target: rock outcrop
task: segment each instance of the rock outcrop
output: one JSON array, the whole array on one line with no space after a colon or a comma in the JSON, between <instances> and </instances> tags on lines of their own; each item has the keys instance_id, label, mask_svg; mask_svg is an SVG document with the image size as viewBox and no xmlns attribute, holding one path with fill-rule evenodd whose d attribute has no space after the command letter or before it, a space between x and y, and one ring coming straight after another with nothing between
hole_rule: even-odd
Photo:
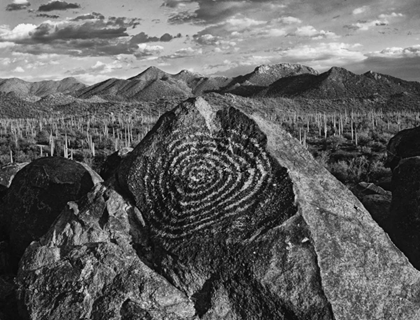
<instances>
[{"instance_id":1,"label":"rock outcrop","mask_svg":"<svg viewBox=\"0 0 420 320\"><path fill-rule=\"evenodd\" d=\"M392 192L386 190L372 183L361 182L358 186L357 195L359 199L371 215L374 220L383 228L387 228L386 224L389 218L390 213L390 209L392 198Z\"/></svg>"},{"instance_id":2,"label":"rock outcrop","mask_svg":"<svg viewBox=\"0 0 420 320\"><path fill-rule=\"evenodd\" d=\"M387 146L387 155L386 166L391 168L393 171L398 165L402 158L403 159L416 156L420 156L420 127L414 127L416 128L406 129L399 132L392 138L390 140Z\"/></svg>"},{"instance_id":3,"label":"rock outcrop","mask_svg":"<svg viewBox=\"0 0 420 320\"><path fill-rule=\"evenodd\" d=\"M420 269L420 187L420 157L411 157L400 161L399 165L394 169L393 174L392 181L394 188L390 212L390 216L386 225L386 229L393 241L408 258L413 265L418 269Z\"/></svg>"},{"instance_id":4,"label":"rock outcrop","mask_svg":"<svg viewBox=\"0 0 420 320\"><path fill-rule=\"evenodd\" d=\"M100 167L98 171L103 180L106 180L112 176L113 176L122 159L126 157L133 149L128 147L124 147L108 156Z\"/></svg>"},{"instance_id":5,"label":"rock outcrop","mask_svg":"<svg viewBox=\"0 0 420 320\"><path fill-rule=\"evenodd\" d=\"M46 236L38 242L32 243L21 260L21 267L17 278L18 286L18 296L22 303L20 313L32 319L166 319L190 319L194 314L194 306L184 293L172 286L166 279L150 269L147 265L140 260L135 249L137 244L142 242L144 222L139 211L128 201L122 198L118 193L99 183L81 203L70 202Z\"/></svg>"},{"instance_id":6,"label":"rock outcrop","mask_svg":"<svg viewBox=\"0 0 420 320\"><path fill-rule=\"evenodd\" d=\"M69 201L78 200L89 192L96 183L103 180L87 166L61 157L48 157L34 160L19 171L13 180L3 199L4 203L0 213L1 221L6 227L6 235L8 239L12 257L14 260L13 264L16 264L26 248L32 241L37 240L47 232L51 225Z\"/></svg>"},{"instance_id":7,"label":"rock outcrop","mask_svg":"<svg viewBox=\"0 0 420 320\"><path fill-rule=\"evenodd\" d=\"M254 114L249 116L232 107L219 107L199 98L186 101L170 112L163 115L149 134L121 163L116 172L116 178L97 186L83 201L69 203L54 225L41 240L30 245L22 258L17 281L21 313L32 319L132 319L320 319L418 319L420 315L420 274L393 244L351 192L321 167L299 143L277 125L271 123Z\"/></svg>"}]
</instances>

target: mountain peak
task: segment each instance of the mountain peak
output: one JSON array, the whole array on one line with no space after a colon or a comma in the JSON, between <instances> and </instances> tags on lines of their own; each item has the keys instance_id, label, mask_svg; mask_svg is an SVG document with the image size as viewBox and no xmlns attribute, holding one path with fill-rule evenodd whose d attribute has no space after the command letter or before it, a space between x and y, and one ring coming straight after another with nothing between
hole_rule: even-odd
<instances>
[{"instance_id":1,"label":"mountain peak","mask_svg":"<svg viewBox=\"0 0 420 320\"><path fill-rule=\"evenodd\" d=\"M282 63L280 64L266 65L262 65L257 67L254 69L254 73L259 74L278 74L280 73L286 75L291 75L303 73L308 73L317 74L319 73L315 70L309 67L299 64L286 63Z\"/></svg>"},{"instance_id":2,"label":"mountain peak","mask_svg":"<svg viewBox=\"0 0 420 320\"><path fill-rule=\"evenodd\" d=\"M138 75L128 79L129 80L142 80L144 81L157 80L168 75L167 73L156 67L152 66L151 66Z\"/></svg>"}]
</instances>

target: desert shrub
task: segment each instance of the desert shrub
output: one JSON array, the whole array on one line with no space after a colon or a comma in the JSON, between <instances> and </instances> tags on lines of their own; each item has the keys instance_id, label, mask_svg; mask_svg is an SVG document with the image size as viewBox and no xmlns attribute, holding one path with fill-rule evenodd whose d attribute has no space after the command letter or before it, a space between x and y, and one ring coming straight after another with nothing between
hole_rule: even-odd
<instances>
[{"instance_id":1,"label":"desert shrub","mask_svg":"<svg viewBox=\"0 0 420 320\"><path fill-rule=\"evenodd\" d=\"M329 162L330 160L331 152L329 151L323 151L319 152L316 152L315 157L315 158L319 164L328 169Z\"/></svg>"},{"instance_id":2,"label":"desert shrub","mask_svg":"<svg viewBox=\"0 0 420 320\"><path fill-rule=\"evenodd\" d=\"M329 145L332 150L336 150L340 148L340 146L341 146L347 142L347 140L342 136L331 136L326 139L326 143Z\"/></svg>"},{"instance_id":3,"label":"desert shrub","mask_svg":"<svg viewBox=\"0 0 420 320\"><path fill-rule=\"evenodd\" d=\"M335 162L329 164L328 168L331 173L338 179L344 183L357 183L361 181L365 181L367 177L367 174L369 170L369 162L365 156L360 156L355 158L354 158L349 161L343 161L345 160Z\"/></svg>"},{"instance_id":4,"label":"desert shrub","mask_svg":"<svg viewBox=\"0 0 420 320\"><path fill-rule=\"evenodd\" d=\"M362 132L358 132L357 135L358 144L362 146L367 145L370 141L371 143L372 138L369 136L369 132L367 131L360 131Z\"/></svg>"},{"instance_id":5,"label":"desert shrub","mask_svg":"<svg viewBox=\"0 0 420 320\"><path fill-rule=\"evenodd\" d=\"M50 133L45 130L41 130L43 131L38 131L38 132L35 137L35 139L38 145L39 144L48 145L49 143Z\"/></svg>"}]
</instances>

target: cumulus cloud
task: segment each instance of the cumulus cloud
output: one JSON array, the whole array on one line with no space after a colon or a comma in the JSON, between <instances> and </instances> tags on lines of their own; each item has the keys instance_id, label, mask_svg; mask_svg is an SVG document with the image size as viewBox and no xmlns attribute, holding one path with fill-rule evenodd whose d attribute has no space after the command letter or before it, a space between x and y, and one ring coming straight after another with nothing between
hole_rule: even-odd
<instances>
[{"instance_id":1,"label":"cumulus cloud","mask_svg":"<svg viewBox=\"0 0 420 320\"><path fill-rule=\"evenodd\" d=\"M42 5L38 8L38 11L46 12L56 10L61 10L76 9L80 8L80 5L76 3L68 3L65 1L55 1L53 0L46 4Z\"/></svg>"},{"instance_id":2,"label":"cumulus cloud","mask_svg":"<svg viewBox=\"0 0 420 320\"><path fill-rule=\"evenodd\" d=\"M168 22L174 24L190 23L206 25L214 24L222 22L238 14L242 14L245 16L255 14L255 12L269 12L272 14L280 14L284 8L284 4L276 4L270 1L261 0L247 1L231 0L233 1L216 1L208 0L186 1L172 1L165 1L166 4L172 8L179 7L182 5L193 2L197 4L198 8L192 11L188 10L177 12L169 18Z\"/></svg>"},{"instance_id":3,"label":"cumulus cloud","mask_svg":"<svg viewBox=\"0 0 420 320\"><path fill-rule=\"evenodd\" d=\"M377 17L380 19L387 19L399 17L403 17L405 15L401 13L396 13L394 12L390 14L381 14Z\"/></svg>"},{"instance_id":4,"label":"cumulus cloud","mask_svg":"<svg viewBox=\"0 0 420 320\"><path fill-rule=\"evenodd\" d=\"M173 53L173 54L161 57L163 61L164 61L168 59L172 59L188 57L199 55L200 55L204 52L203 51L201 48L197 48L187 47L186 48L182 48Z\"/></svg>"},{"instance_id":5,"label":"cumulus cloud","mask_svg":"<svg viewBox=\"0 0 420 320\"><path fill-rule=\"evenodd\" d=\"M49 19L58 19L59 17L58 15L42 14L38 14L35 16Z\"/></svg>"},{"instance_id":6,"label":"cumulus cloud","mask_svg":"<svg viewBox=\"0 0 420 320\"><path fill-rule=\"evenodd\" d=\"M22 73L26 71L21 67L20 66L16 67L13 71L14 72Z\"/></svg>"},{"instance_id":7,"label":"cumulus cloud","mask_svg":"<svg viewBox=\"0 0 420 320\"><path fill-rule=\"evenodd\" d=\"M100 20L104 20L105 18L102 14L94 12L90 13L89 13L78 16L72 19L72 21L89 20L93 20L97 19Z\"/></svg>"},{"instance_id":8,"label":"cumulus cloud","mask_svg":"<svg viewBox=\"0 0 420 320\"><path fill-rule=\"evenodd\" d=\"M31 31L32 33L35 29L36 31L37 26L32 24L20 24L15 27L16 28L11 29L7 26L0 26L0 40L5 41L16 41L28 38L31 36Z\"/></svg>"},{"instance_id":9,"label":"cumulus cloud","mask_svg":"<svg viewBox=\"0 0 420 320\"><path fill-rule=\"evenodd\" d=\"M30 3L26 0L14 0L10 5L9 3L6 7L6 10L9 11L21 10L25 9L30 6Z\"/></svg>"},{"instance_id":10,"label":"cumulus cloud","mask_svg":"<svg viewBox=\"0 0 420 320\"><path fill-rule=\"evenodd\" d=\"M132 44L137 44L151 42L168 42L175 38L180 38L183 36L180 34L175 35L177 36L173 36L167 33L163 34L161 37L157 37L153 36L151 37L146 34L147 33L142 32L138 34L131 37L130 42Z\"/></svg>"},{"instance_id":11,"label":"cumulus cloud","mask_svg":"<svg viewBox=\"0 0 420 320\"><path fill-rule=\"evenodd\" d=\"M275 22L286 24L300 24L302 21L300 19L290 16L285 16L287 17L282 17L272 20L272 23L277 23Z\"/></svg>"},{"instance_id":12,"label":"cumulus cloud","mask_svg":"<svg viewBox=\"0 0 420 320\"><path fill-rule=\"evenodd\" d=\"M134 55L139 58L141 57L154 55L159 54L164 50L164 47L157 45L149 45L145 43L141 43L143 44L138 44L138 46L137 50L134 51Z\"/></svg>"},{"instance_id":13,"label":"cumulus cloud","mask_svg":"<svg viewBox=\"0 0 420 320\"><path fill-rule=\"evenodd\" d=\"M357 8L352 11L352 14L355 15L361 14L367 11L370 8L367 6L363 6L358 8Z\"/></svg>"},{"instance_id":14,"label":"cumulus cloud","mask_svg":"<svg viewBox=\"0 0 420 320\"><path fill-rule=\"evenodd\" d=\"M24 52L33 54L50 53L66 54L80 56L99 56L125 54L129 54L135 52L138 48L136 43L130 43L131 38L127 30L128 27L132 27L139 23L139 19L132 19L121 17L110 17L105 19L99 14L92 14L93 19L85 19L53 21L49 20L38 25L30 24L20 24L12 29L8 26L0 25L0 43L8 42L12 42L17 45L14 50L20 52ZM165 41L181 35L173 36L165 34L157 40Z\"/></svg>"},{"instance_id":15,"label":"cumulus cloud","mask_svg":"<svg viewBox=\"0 0 420 320\"><path fill-rule=\"evenodd\" d=\"M395 18L403 17L404 15L401 13L396 13L394 12L390 14L379 14L378 19L367 21L369 20L360 20L350 25L345 25L344 28L355 30L359 30L364 31L368 30L373 27L382 26L386 26L390 24L389 20Z\"/></svg>"},{"instance_id":16,"label":"cumulus cloud","mask_svg":"<svg viewBox=\"0 0 420 320\"><path fill-rule=\"evenodd\" d=\"M11 42L0 42L0 49L8 48L11 47L15 46L15 43Z\"/></svg>"},{"instance_id":17,"label":"cumulus cloud","mask_svg":"<svg viewBox=\"0 0 420 320\"><path fill-rule=\"evenodd\" d=\"M393 58L414 57L420 57L420 45L415 45L408 47L404 48L400 47L389 47L382 50L369 53L368 56L373 57Z\"/></svg>"},{"instance_id":18,"label":"cumulus cloud","mask_svg":"<svg viewBox=\"0 0 420 320\"><path fill-rule=\"evenodd\" d=\"M335 32L320 30L321 31L316 30L313 26L306 26L298 27L295 32L290 35L305 37L310 37L314 40L324 39L328 38L329 39L336 39L340 37L334 33Z\"/></svg>"}]
</instances>

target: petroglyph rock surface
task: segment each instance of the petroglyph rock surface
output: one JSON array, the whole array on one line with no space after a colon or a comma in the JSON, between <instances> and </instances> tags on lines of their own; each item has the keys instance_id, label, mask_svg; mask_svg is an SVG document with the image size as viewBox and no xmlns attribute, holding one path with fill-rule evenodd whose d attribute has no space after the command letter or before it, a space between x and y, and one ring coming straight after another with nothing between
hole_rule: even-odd
<instances>
[{"instance_id":1,"label":"petroglyph rock surface","mask_svg":"<svg viewBox=\"0 0 420 320\"><path fill-rule=\"evenodd\" d=\"M145 319L312 319L316 320L367 319L418 319L420 315L420 274L394 245L353 194L318 164L302 146L278 125L268 122L256 114L246 115L237 108L211 105L201 98L186 100L173 110L163 115L149 134L121 163L116 172L116 179L107 180L106 186L99 185L82 201L66 210L46 235L26 250L18 276L19 297L32 319L39 319L48 314L51 319L58 319L67 313L67 319L130 319L136 316ZM58 286L60 280L63 284L50 295L47 290Z\"/></svg>"}]
</instances>

